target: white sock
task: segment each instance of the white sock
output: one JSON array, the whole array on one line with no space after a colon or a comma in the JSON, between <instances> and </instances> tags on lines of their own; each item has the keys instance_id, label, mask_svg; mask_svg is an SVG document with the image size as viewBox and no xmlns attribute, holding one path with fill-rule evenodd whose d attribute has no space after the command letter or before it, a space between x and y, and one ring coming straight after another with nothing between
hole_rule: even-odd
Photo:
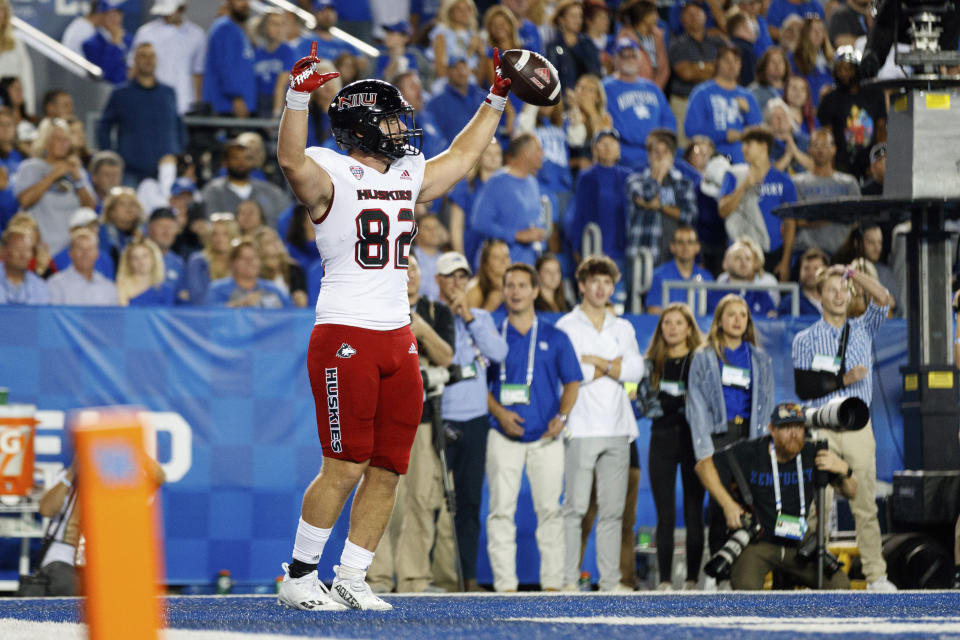
<instances>
[{"instance_id":1,"label":"white sock","mask_svg":"<svg viewBox=\"0 0 960 640\"><path fill-rule=\"evenodd\" d=\"M374 557L374 552L363 548L353 543L347 538L340 559L340 577L347 579L351 579L359 577L364 577Z\"/></svg>"},{"instance_id":2,"label":"white sock","mask_svg":"<svg viewBox=\"0 0 960 640\"><path fill-rule=\"evenodd\" d=\"M330 536L332 529L325 529L313 526L304 521L302 516L299 521L292 557L296 560L309 564L317 564L322 554L325 545Z\"/></svg>"}]
</instances>

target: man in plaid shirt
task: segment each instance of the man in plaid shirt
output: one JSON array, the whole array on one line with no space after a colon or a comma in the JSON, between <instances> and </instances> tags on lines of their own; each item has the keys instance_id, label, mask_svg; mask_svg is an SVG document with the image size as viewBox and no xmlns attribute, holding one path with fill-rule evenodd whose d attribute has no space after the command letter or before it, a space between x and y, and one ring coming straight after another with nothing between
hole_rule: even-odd
<instances>
[{"instance_id":1,"label":"man in plaid shirt","mask_svg":"<svg viewBox=\"0 0 960 640\"><path fill-rule=\"evenodd\" d=\"M673 165L677 144L676 134L666 129L654 129L647 138L646 147L650 165L644 171L630 175L626 183L628 208L627 225L627 256L632 257L638 253L639 248L644 247L651 251L655 266L661 262L661 256L668 256L664 248L664 238L671 239L674 231L680 224L691 226L695 223L697 210L696 195L693 182L681 174Z\"/></svg>"}]
</instances>

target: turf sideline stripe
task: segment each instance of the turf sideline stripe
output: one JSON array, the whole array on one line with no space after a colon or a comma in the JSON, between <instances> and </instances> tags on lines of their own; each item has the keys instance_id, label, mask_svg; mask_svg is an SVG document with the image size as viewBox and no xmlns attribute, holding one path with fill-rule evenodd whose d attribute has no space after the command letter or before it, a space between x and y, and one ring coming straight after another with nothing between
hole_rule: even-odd
<instances>
[{"instance_id":1,"label":"turf sideline stripe","mask_svg":"<svg viewBox=\"0 0 960 640\"><path fill-rule=\"evenodd\" d=\"M0 636L6 640L49 640L53 638L60 640L89 640L88 629L86 624L24 621L7 618L0 618ZM303 640L303 635L285 635L185 629L172 629L168 628L163 630L163 639L168 640ZM334 640L331 638L319 637L314 640Z\"/></svg>"},{"instance_id":2,"label":"turf sideline stripe","mask_svg":"<svg viewBox=\"0 0 960 640\"><path fill-rule=\"evenodd\" d=\"M889 635L907 633L960 633L960 617L933 617L901 618L862 617L840 618L825 617L813 618L792 618L788 619L750 616L723 616L719 617L683 616L639 617L598 616L594 617L522 617L502 618L502 622L535 622L551 624L604 625L625 626L668 626L725 629L742 629L746 631L766 631L831 634L870 633Z\"/></svg>"}]
</instances>

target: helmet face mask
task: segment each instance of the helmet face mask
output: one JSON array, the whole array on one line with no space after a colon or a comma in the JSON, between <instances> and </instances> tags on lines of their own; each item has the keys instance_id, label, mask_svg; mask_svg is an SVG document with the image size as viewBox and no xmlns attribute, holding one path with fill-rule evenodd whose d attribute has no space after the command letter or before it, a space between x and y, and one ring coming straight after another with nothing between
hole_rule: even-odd
<instances>
[{"instance_id":1,"label":"helmet face mask","mask_svg":"<svg viewBox=\"0 0 960 640\"><path fill-rule=\"evenodd\" d=\"M416 155L420 153L422 141L422 129L416 128L412 108L402 97L399 91L388 83L378 80L360 80L346 86L333 98L328 111L334 136L341 149L348 151L355 148L367 153L383 155L394 161L406 155Z\"/></svg>"}]
</instances>

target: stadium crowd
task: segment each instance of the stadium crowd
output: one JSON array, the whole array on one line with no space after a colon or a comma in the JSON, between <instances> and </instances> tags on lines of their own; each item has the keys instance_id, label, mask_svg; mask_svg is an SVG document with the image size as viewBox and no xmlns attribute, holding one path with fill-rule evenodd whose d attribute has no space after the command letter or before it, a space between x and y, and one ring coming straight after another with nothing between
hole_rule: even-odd
<instances>
[{"instance_id":1,"label":"stadium crowd","mask_svg":"<svg viewBox=\"0 0 960 640\"><path fill-rule=\"evenodd\" d=\"M69 93L53 88L38 97L28 55L11 30L9 0L0 0L0 304L205 305L266 308L309 307L322 286L323 268L308 211L294 202L274 159L276 129L249 127L247 117L276 118L282 109L290 68L317 41L323 68L341 75L311 95L309 145L336 149L326 110L334 93L354 79L379 78L395 84L415 111L427 158L445 148L482 102L491 79L493 49L527 48L543 53L557 68L565 93L556 107L532 107L510 95L502 127L473 171L446 195L416 209L418 289L410 292L418 338L433 340L422 325L426 308L446 307L448 351L438 364L498 363L521 378L526 349L504 319L527 316L525 294L536 312L572 313L563 333L540 327L553 381L564 386L594 376L610 384L591 401L614 417L602 440L566 452L568 497L560 509L563 452L535 446L545 432L578 440L578 411L556 398L570 424L518 420L501 375L498 396L448 415L463 441L483 456L488 440L470 433L494 420L497 456L486 460L493 501L488 529L494 570L506 566L520 469L532 474L542 553L564 538L568 553L543 555L542 587L562 589L577 581L582 554L575 547L597 518L601 588L633 589L631 496L635 507L639 465L634 446L618 449L605 440L635 437L636 424L618 427L620 381L642 383L629 407L659 422L653 434L661 443L651 461L661 549L672 549L676 465L683 474L688 557L700 557L703 490L693 466L713 449L690 435L683 409L687 376L712 375L691 354L705 344L747 378L710 380L698 411L719 397L730 413L718 418L744 436L762 433L773 405L769 359L755 346L751 318L790 314L791 302L775 285L798 282L801 315L821 315L824 266L850 264L891 293L890 315L902 314L905 273L904 226L780 220L772 211L783 204L883 193L887 100L883 93L860 85L857 60L872 19L869 1L692 0L661 8L648 0L502 0L395 3L378 0L297 0L317 20L311 33L293 12L251 13L250 0L226 0L208 30L186 19L187 0L154 0L151 15L133 34L123 30L122 1L98 0L62 34L62 42L101 67L114 87L102 109L92 148ZM475 586L479 495L484 469L472 455L451 462L460 485L456 527L468 586ZM656 335L631 338L633 350L600 358L577 339L621 342L602 312L611 300L616 310L661 314ZM728 282L706 298L715 326L702 338L682 289L663 296L666 281ZM193 138L183 123L186 114L208 114L237 119L230 139ZM330 33L335 26L379 47L373 58ZM599 226L601 259L585 262L584 230ZM422 590L433 580L427 575L399 576L396 587ZM636 281L634 263L651 259L653 275ZM517 589L516 575L495 575L496 589ZM858 286L862 314L869 307L876 288ZM658 558L665 589L669 583L671 554ZM590 471L609 455L621 472ZM548 397L555 389L533 389L528 375L526 393ZM690 563L686 585L696 585L700 568ZM771 285L767 290L740 289L745 284ZM381 588L393 588L390 567ZM422 509L443 510L437 499ZM594 291L595 280L612 290Z\"/></svg>"}]
</instances>

